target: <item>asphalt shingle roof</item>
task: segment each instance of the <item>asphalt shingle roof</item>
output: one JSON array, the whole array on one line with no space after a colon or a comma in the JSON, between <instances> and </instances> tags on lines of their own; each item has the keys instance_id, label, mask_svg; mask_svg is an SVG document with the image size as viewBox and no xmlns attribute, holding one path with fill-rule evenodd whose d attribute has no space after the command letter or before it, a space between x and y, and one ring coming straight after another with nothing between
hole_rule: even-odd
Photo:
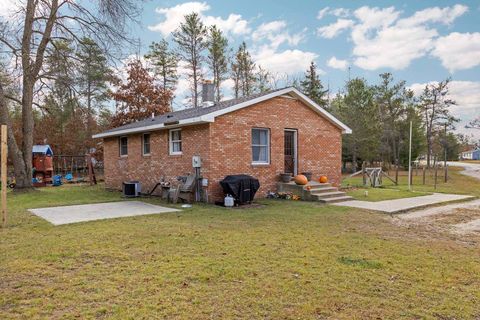
<instances>
[{"instance_id":1,"label":"asphalt shingle roof","mask_svg":"<svg viewBox=\"0 0 480 320\"><path fill-rule=\"evenodd\" d=\"M189 108L171 112L153 118L150 118L135 122L105 131L102 133L113 133L120 130L140 128L153 125L157 125L198 117L214 112L239 104L243 102L257 98L278 91L285 89L284 87L280 89L277 89L240 98L227 100L218 102L209 107L205 107Z\"/></svg>"}]
</instances>

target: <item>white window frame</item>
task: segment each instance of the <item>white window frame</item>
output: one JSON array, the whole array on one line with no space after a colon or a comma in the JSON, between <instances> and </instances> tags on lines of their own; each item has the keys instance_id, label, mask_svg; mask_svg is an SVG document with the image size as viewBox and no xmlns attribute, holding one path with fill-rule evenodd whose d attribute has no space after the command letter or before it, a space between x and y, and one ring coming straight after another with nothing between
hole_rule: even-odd
<instances>
[{"instance_id":1,"label":"white window frame","mask_svg":"<svg viewBox=\"0 0 480 320\"><path fill-rule=\"evenodd\" d=\"M119 139L119 156L122 157L126 157L128 156L128 136L120 136ZM127 139L126 142L127 140L126 146L127 152L126 154L122 154L122 139L125 138Z\"/></svg>"},{"instance_id":2,"label":"white window frame","mask_svg":"<svg viewBox=\"0 0 480 320\"><path fill-rule=\"evenodd\" d=\"M261 128L254 127L251 131L251 153L252 165L269 165L270 163L270 129L268 128ZM266 131L267 133L267 144L265 145L255 144L254 146L253 141L253 131L255 130L259 130ZM254 161L253 158L253 147L266 147L267 149L267 160L265 161Z\"/></svg>"},{"instance_id":3,"label":"white window frame","mask_svg":"<svg viewBox=\"0 0 480 320\"><path fill-rule=\"evenodd\" d=\"M182 129L181 128L179 129L170 129L169 132L169 154L172 155L181 155L183 151L183 146L181 134ZM174 131L179 131L180 133L180 140L177 140L173 141L173 132L176 132ZM173 143L177 143L180 142L180 151L173 151Z\"/></svg>"},{"instance_id":4,"label":"white window frame","mask_svg":"<svg viewBox=\"0 0 480 320\"><path fill-rule=\"evenodd\" d=\"M142 155L145 156L149 156L151 153L151 134L148 132L142 134L142 144L141 149L142 147ZM145 153L145 135L148 135L149 137L149 152L147 153Z\"/></svg>"}]
</instances>

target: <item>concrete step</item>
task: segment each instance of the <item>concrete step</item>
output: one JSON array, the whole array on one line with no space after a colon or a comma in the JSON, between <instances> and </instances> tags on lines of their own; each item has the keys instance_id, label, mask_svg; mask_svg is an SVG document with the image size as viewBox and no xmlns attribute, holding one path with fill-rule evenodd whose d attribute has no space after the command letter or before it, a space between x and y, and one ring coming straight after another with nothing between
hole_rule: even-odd
<instances>
[{"instance_id":1,"label":"concrete step","mask_svg":"<svg viewBox=\"0 0 480 320\"><path fill-rule=\"evenodd\" d=\"M332 191L334 192L329 192L317 193L319 194L312 193L312 196L316 197L319 201L321 199L332 198L341 197L346 195L346 193L345 192L337 191Z\"/></svg>"},{"instance_id":2,"label":"concrete step","mask_svg":"<svg viewBox=\"0 0 480 320\"><path fill-rule=\"evenodd\" d=\"M316 189L320 189L332 187L331 183L322 183L324 184L317 183L313 183L311 182L308 184L312 190Z\"/></svg>"},{"instance_id":3,"label":"concrete step","mask_svg":"<svg viewBox=\"0 0 480 320\"><path fill-rule=\"evenodd\" d=\"M346 201L353 200L353 197L349 196L339 196L341 197L336 197L321 199L317 200L320 202L328 204L340 202Z\"/></svg>"},{"instance_id":4,"label":"concrete step","mask_svg":"<svg viewBox=\"0 0 480 320\"><path fill-rule=\"evenodd\" d=\"M323 188L318 188L314 189L312 188L310 192L311 192L312 195L320 194L325 193L338 191L338 188L332 187L321 187Z\"/></svg>"}]
</instances>

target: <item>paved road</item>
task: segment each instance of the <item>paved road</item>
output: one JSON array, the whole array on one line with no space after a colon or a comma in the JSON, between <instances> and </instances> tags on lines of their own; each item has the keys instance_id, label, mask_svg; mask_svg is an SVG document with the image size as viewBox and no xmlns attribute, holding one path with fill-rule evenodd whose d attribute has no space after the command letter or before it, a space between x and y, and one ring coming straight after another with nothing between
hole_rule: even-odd
<instances>
[{"instance_id":1,"label":"paved road","mask_svg":"<svg viewBox=\"0 0 480 320\"><path fill-rule=\"evenodd\" d=\"M459 166L464 168L464 170L460 173L462 174L480 179L480 165L479 163L461 162L457 161L448 162L449 167L450 166Z\"/></svg>"}]
</instances>

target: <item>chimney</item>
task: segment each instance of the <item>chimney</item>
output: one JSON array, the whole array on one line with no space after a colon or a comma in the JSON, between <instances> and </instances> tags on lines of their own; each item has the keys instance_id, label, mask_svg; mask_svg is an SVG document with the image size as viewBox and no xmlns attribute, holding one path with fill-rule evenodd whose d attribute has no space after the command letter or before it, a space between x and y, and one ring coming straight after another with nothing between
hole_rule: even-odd
<instances>
[{"instance_id":1,"label":"chimney","mask_svg":"<svg viewBox=\"0 0 480 320\"><path fill-rule=\"evenodd\" d=\"M213 106L214 104L214 86L212 82L208 80L205 80L202 85L202 106L205 107Z\"/></svg>"}]
</instances>

